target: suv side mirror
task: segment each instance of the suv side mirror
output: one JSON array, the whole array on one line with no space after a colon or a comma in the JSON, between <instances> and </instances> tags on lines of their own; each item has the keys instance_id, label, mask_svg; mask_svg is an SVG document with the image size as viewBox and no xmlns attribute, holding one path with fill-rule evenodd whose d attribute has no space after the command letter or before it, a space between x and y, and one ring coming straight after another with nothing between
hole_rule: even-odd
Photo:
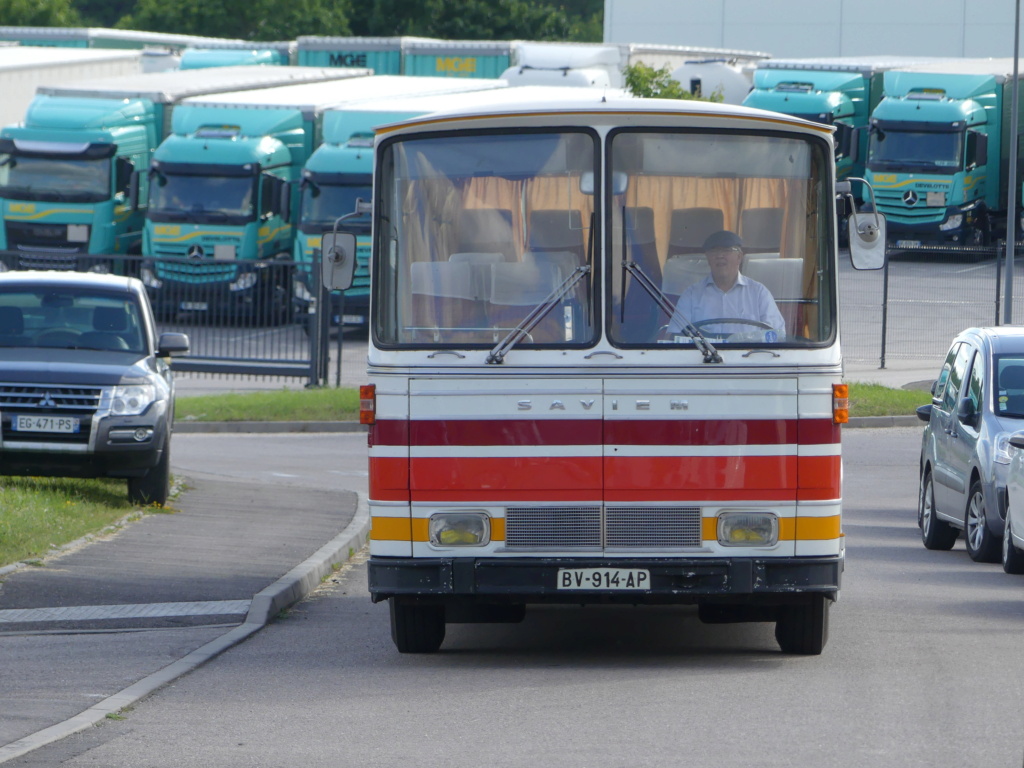
<instances>
[{"instance_id":1,"label":"suv side mirror","mask_svg":"<svg viewBox=\"0 0 1024 768\"><path fill-rule=\"evenodd\" d=\"M159 334L158 343L157 356L164 357L188 353L190 346L188 335L182 333L167 332Z\"/></svg>"},{"instance_id":2,"label":"suv side mirror","mask_svg":"<svg viewBox=\"0 0 1024 768\"><path fill-rule=\"evenodd\" d=\"M355 271L357 243L355 234L351 233L332 231L323 235L321 245L322 271L322 283L326 289L344 291L351 287Z\"/></svg>"}]
</instances>

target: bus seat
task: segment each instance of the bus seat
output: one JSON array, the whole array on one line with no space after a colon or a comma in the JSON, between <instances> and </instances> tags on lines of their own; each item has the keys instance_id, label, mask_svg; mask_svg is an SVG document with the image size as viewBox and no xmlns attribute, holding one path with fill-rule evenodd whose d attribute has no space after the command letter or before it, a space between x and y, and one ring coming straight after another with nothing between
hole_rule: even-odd
<instances>
[{"instance_id":1,"label":"bus seat","mask_svg":"<svg viewBox=\"0 0 1024 768\"><path fill-rule=\"evenodd\" d=\"M744 209L740 215L740 230L739 234L743 241L744 250L747 254L765 252L780 252L783 220L783 208L763 207Z\"/></svg>"},{"instance_id":2,"label":"bus seat","mask_svg":"<svg viewBox=\"0 0 1024 768\"><path fill-rule=\"evenodd\" d=\"M510 210L498 208L473 208L462 210L459 215L456 243L458 252L467 253L502 253L505 260L513 260L516 252L515 240L512 225L512 214Z\"/></svg>"},{"instance_id":3,"label":"bus seat","mask_svg":"<svg viewBox=\"0 0 1024 768\"><path fill-rule=\"evenodd\" d=\"M691 255L678 255L671 258L665 264L661 285L662 291L674 304L688 287L710 275L710 268L704 254L693 254Z\"/></svg>"},{"instance_id":4,"label":"bus seat","mask_svg":"<svg viewBox=\"0 0 1024 768\"><path fill-rule=\"evenodd\" d=\"M580 211L575 209L567 210L535 210L530 213L529 218L527 249L534 252L568 252L574 255L576 264L583 264L585 256L584 238Z\"/></svg>"},{"instance_id":5,"label":"bus seat","mask_svg":"<svg viewBox=\"0 0 1024 768\"><path fill-rule=\"evenodd\" d=\"M655 340L659 326L666 324L669 317L660 308L648 291L633 278L627 278L625 296L621 310L614 313L612 323L621 324L616 333L623 341L638 343ZM628 207L624 211L626 258L635 263L655 286L662 286L662 269L659 257L654 225L654 213L651 207Z\"/></svg>"},{"instance_id":6,"label":"bus seat","mask_svg":"<svg viewBox=\"0 0 1024 768\"><path fill-rule=\"evenodd\" d=\"M522 262L494 264L490 266L491 274L488 314L489 325L493 328L508 331L518 326L527 315L553 293L563 281L560 270L556 265L549 263ZM566 340L566 331L563 304L552 309L530 333L533 341L538 343L562 341Z\"/></svg>"},{"instance_id":7,"label":"bus seat","mask_svg":"<svg viewBox=\"0 0 1024 768\"><path fill-rule=\"evenodd\" d=\"M474 270L469 263L435 262L416 262L410 265L410 276L413 325L420 328L455 329L480 327L483 321L483 304L479 291L479 281L474 280Z\"/></svg>"},{"instance_id":8,"label":"bus seat","mask_svg":"<svg viewBox=\"0 0 1024 768\"><path fill-rule=\"evenodd\" d=\"M464 263L478 265L483 265L504 262L506 259L503 253L497 252L460 252L451 254L449 258L449 262L454 263Z\"/></svg>"},{"instance_id":9,"label":"bus seat","mask_svg":"<svg viewBox=\"0 0 1024 768\"><path fill-rule=\"evenodd\" d=\"M705 240L712 234L724 229L724 214L721 209L706 207L694 207L672 210L670 228L667 258L682 254L702 253Z\"/></svg>"},{"instance_id":10,"label":"bus seat","mask_svg":"<svg viewBox=\"0 0 1024 768\"><path fill-rule=\"evenodd\" d=\"M803 259L768 258L748 258L744 267L744 274L749 278L763 284L771 293L786 323L787 333L794 334L798 333L800 309L804 299L803 284Z\"/></svg>"}]
</instances>

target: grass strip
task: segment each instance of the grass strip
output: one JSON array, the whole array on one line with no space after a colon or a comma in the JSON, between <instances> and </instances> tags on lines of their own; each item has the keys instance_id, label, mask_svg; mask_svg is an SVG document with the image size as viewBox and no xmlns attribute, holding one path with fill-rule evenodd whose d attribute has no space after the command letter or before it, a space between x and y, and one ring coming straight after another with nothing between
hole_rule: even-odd
<instances>
[{"instance_id":1,"label":"grass strip","mask_svg":"<svg viewBox=\"0 0 1024 768\"><path fill-rule=\"evenodd\" d=\"M358 419L359 398L357 389L351 388L296 390L285 389L243 393L233 393L199 396L181 396L176 399L176 419L181 420L207 422L228 421L341 421Z\"/></svg>"}]
</instances>

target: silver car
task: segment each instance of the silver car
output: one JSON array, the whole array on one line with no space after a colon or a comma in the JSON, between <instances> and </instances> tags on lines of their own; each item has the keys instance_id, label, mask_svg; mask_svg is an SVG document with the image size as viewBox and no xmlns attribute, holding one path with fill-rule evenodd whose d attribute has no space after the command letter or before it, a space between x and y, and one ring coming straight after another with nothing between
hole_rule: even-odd
<instances>
[{"instance_id":1,"label":"silver car","mask_svg":"<svg viewBox=\"0 0 1024 768\"><path fill-rule=\"evenodd\" d=\"M1011 458L1010 435L1024 427L1024 327L993 327L966 329L954 339L932 391L932 404L919 407L917 416L927 423L922 439L918 519L926 549L949 550L963 530L967 552L974 561L994 562L1000 559L1007 505L1007 477ZM1019 531L1024 535L1024 520Z\"/></svg>"}]
</instances>

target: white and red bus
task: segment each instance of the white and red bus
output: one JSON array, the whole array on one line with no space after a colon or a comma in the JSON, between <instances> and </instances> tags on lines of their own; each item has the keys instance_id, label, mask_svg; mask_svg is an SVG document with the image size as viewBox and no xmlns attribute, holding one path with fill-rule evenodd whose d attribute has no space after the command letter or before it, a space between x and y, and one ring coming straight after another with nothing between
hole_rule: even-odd
<instances>
[{"instance_id":1,"label":"white and red bus","mask_svg":"<svg viewBox=\"0 0 1024 768\"><path fill-rule=\"evenodd\" d=\"M778 114L699 102L629 99L592 89L567 89L557 102L509 89L497 99L380 128L376 140L369 384L362 388L362 420L369 425L370 591L374 601L390 601L392 637L400 652L436 652L443 642L446 623L520 620L528 603L692 604L707 622L771 621L784 653L819 654L827 639L829 606L839 595L844 558L840 424L847 418L837 314L837 213L831 128ZM672 316L679 294L709 274L703 240L720 229L743 238L743 275L768 287L786 324L781 330L731 317L728 324ZM324 248L344 261L346 234ZM876 243L879 233L870 223L855 230Z\"/></svg>"}]
</instances>

